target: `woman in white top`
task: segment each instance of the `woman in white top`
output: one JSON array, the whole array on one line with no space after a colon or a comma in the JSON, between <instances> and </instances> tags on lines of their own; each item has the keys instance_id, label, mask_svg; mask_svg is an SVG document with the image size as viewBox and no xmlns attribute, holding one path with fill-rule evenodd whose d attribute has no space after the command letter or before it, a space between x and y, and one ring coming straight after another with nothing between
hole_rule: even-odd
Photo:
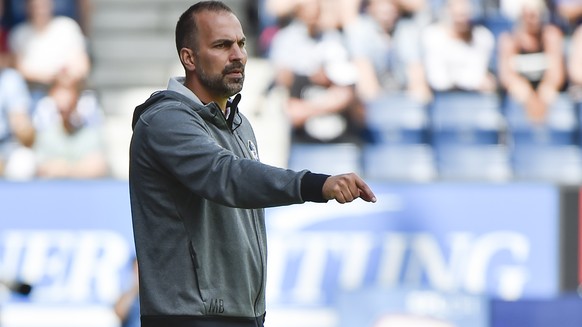
<instances>
[{"instance_id":1,"label":"woman in white top","mask_svg":"<svg viewBox=\"0 0 582 327\"><path fill-rule=\"evenodd\" d=\"M564 38L561 30L557 27L548 23L544 18L548 13L543 0L522 0L521 13L513 31L504 33L500 36L499 53L499 76L501 85L512 99L523 105L528 118L535 123L545 122L548 106L552 104L566 81L566 75L564 59Z\"/></svg>"}]
</instances>

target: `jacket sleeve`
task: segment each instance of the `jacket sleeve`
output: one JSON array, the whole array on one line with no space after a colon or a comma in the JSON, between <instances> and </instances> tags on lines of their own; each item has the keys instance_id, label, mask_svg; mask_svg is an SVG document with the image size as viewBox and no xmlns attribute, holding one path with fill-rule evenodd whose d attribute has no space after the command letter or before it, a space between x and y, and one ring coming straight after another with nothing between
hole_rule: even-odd
<instances>
[{"instance_id":1,"label":"jacket sleeve","mask_svg":"<svg viewBox=\"0 0 582 327\"><path fill-rule=\"evenodd\" d=\"M313 174L305 170L300 172L273 167L254 160L239 157L231 151L220 146L212 136L201 117L194 112L173 108L167 108L153 114L142 127L145 128L144 135L155 159L165 170L191 191L201 197L227 206L245 208L260 208L300 203L307 201L324 201L321 197L321 189L326 175ZM313 192L319 186L319 196ZM306 182L302 188L303 178Z\"/></svg>"}]
</instances>

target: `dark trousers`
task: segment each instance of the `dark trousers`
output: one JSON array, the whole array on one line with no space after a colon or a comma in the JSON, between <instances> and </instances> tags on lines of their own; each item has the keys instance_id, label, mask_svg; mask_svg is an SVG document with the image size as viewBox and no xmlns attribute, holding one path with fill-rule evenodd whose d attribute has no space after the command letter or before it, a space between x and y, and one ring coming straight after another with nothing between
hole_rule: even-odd
<instances>
[{"instance_id":1,"label":"dark trousers","mask_svg":"<svg viewBox=\"0 0 582 327\"><path fill-rule=\"evenodd\" d=\"M263 327L265 317L263 316L252 318L217 317L183 316L141 316L141 326L144 327Z\"/></svg>"}]
</instances>

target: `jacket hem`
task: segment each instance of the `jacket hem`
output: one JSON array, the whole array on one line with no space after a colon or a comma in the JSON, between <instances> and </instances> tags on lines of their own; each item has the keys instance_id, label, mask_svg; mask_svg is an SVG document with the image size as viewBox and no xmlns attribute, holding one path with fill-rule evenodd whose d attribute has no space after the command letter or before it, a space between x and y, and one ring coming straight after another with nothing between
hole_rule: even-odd
<instances>
[{"instance_id":1,"label":"jacket hem","mask_svg":"<svg viewBox=\"0 0 582 327\"><path fill-rule=\"evenodd\" d=\"M263 327L264 315L257 317L242 317L220 316L204 316L182 315L141 315L141 326L144 327Z\"/></svg>"}]
</instances>

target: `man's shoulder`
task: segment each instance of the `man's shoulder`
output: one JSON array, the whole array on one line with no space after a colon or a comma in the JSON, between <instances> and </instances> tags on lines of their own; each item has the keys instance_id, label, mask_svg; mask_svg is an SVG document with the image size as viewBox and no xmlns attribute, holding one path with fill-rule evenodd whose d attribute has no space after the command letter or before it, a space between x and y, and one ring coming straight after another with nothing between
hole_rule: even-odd
<instances>
[{"instance_id":1,"label":"man's shoulder","mask_svg":"<svg viewBox=\"0 0 582 327\"><path fill-rule=\"evenodd\" d=\"M65 30L71 30L80 31L80 27L77 22L73 19L69 17L65 16L56 16L51 20L50 25L51 28L57 29L60 31L64 29Z\"/></svg>"},{"instance_id":2,"label":"man's shoulder","mask_svg":"<svg viewBox=\"0 0 582 327\"><path fill-rule=\"evenodd\" d=\"M170 120L177 116L181 116L180 112L184 113L185 112L191 115L195 115L196 111L200 110L199 105L187 97L178 93L178 92L167 90L155 91L145 102L135 108L132 121L132 128L136 126L139 120L145 119L148 121L155 119L159 112L163 111L163 120Z\"/></svg>"},{"instance_id":3,"label":"man's shoulder","mask_svg":"<svg viewBox=\"0 0 582 327\"><path fill-rule=\"evenodd\" d=\"M486 27L482 25L476 25L473 29L474 43L479 44L486 45L490 47L494 46L495 40L495 38L492 32Z\"/></svg>"}]
</instances>

